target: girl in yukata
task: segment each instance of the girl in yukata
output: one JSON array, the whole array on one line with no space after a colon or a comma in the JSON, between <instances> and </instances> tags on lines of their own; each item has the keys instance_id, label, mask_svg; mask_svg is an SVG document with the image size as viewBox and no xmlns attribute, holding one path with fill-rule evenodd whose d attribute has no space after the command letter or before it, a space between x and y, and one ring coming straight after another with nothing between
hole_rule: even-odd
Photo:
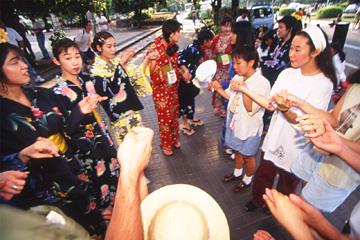
<instances>
[{"instance_id":1,"label":"girl in yukata","mask_svg":"<svg viewBox=\"0 0 360 240\"><path fill-rule=\"evenodd\" d=\"M109 98L101 103L110 119L116 138L118 144L120 144L124 137L128 132L132 132L135 127L142 125L141 115L139 111L143 109L143 106L137 97L151 95L151 89L146 79L141 75L141 71L129 63L135 52L131 50L126 51L121 58L115 58L116 50L116 45L115 38L108 32L100 32L95 35L92 43L92 47L99 55L95 57L95 62L90 68L91 75L95 77L95 90L99 95L108 97ZM156 51L147 58L158 58Z\"/></svg>"},{"instance_id":2,"label":"girl in yukata","mask_svg":"<svg viewBox=\"0 0 360 240\"><path fill-rule=\"evenodd\" d=\"M173 155L173 148L180 148L179 119L179 106L178 89L181 77L185 77L187 80L189 72L181 72L178 66L178 45L176 44L180 39L181 24L175 20L170 19L165 21L162 27L163 37L157 38L150 48L146 56L150 56L152 53L157 51L160 55L159 60L148 58L146 58L144 62L144 66L149 66L151 79L150 83L153 90L153 98L158 119L161 147L165 155Z\"/></svg>"},{"instance_id":3,"label":"girl in yukata","mask_svg":"<svg viewBox=\"0 0 360 240\"><path fill-rule=\"evenodd\" d=\"M194 42L179 52L178 57L178 63L179 67L184 73L181 79L178 91L179 95L179 105L180 114L183 120L180 128L184 133L191 136L194 132L190 127L190 125L199 126L203 125L203 121L194 117L195 111L195 97L189 86L192 87L192 80L195 76L196 70L200 63L200 59L205 55L204 49L211 46L212 40L214 36L211 31L207 29L204 29L199 32L198 39L193 41Z\"/></svg>"},{"instance_id":4,"label":"girl in yukata","mask_svg":"<svg viewBox=\"0 0 360 240\"><path fill-rule=\"evenodd\" d=\"M0 59L1 69L0 86L1 136L0 140L1 172L12 170L24 172L28 172L25 184L21 192L11 199L10 204L23 209L27 209L34 206L43 205L53 205L58 207L67 215L75 220L85 228L93 239L103 236L106 229L106 224L103 217L105 205L100 202L110 203L110 195L100 193L108 193L107 188L95 189L89 174L90 169L85 168L81 162L93 160L89 158L80 160L79 158L86 155L75 143L71 137L72 133L77 131L79 126L78 117L89 114L93 111L97 103L104 99L95 94L85 97L75 103L69 113L59 105L51 90L43 88L28 88L22 86L30 81L27 65L22 61L20 49L7 43L0 43ZM91 141L94 137L90 133L83 137ZM30 146L32 154L23 154ZM18 185L14 185L13 189L19 189ZM105 171L99 167L98 172Z\"/></svg>"}]
</instances>

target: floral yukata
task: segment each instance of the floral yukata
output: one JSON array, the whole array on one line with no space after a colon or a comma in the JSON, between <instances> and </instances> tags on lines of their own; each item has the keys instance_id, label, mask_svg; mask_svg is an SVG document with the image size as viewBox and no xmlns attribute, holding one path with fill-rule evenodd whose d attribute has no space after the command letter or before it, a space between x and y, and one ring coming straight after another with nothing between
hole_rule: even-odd
<instances>
[{"instance_id":1,"label":"floral yukata","mask_svg":"<svg viewBox=\"0 0 360 240\"><path fill-rule=\"evenodd\" d=\"M229 62L230 64L232 50L232 46L230 43L230 36L223 37L223 36L220 32L218 35L213 38L213 42L211 48L216 55L217 69L216 73L212 81L216 81L223 82L228 80L228 78L229 64L223 64L221 60L221 56L225 54L229 56ZM212 104L214 108L216 108L225 109L221 95L215 91L213 94L213 99Z\"/></svg>"},{"instance_id":2,"label":"floral yukata","mask_svg":"<svg viewBox=\"0 0 360 240\"><path fill-rule=\"evenodd\" d=\"M101 210L104 220L108 223L112 213L119 174L119 165L117 161L116 150L104 123L96 109L90 114L81 114L76 117L78 123L76 128L68 134L72 141L78 148L78 157L84 169L84 173L78 174L79 179L87 178L88 183L86 188L91 188L92 195L94 196L93 203L97 208ZM56 77L57 83L53 90L60 106L66 110L65 117L67 122L72 121L71 117L74 117L72 111L85 96L92 94L94 78L88 75L78 75L81 85L81 89L72 82L59 76Z\"/></svg>"},{"instance_id":3,"label":"floral yukata","mask_svg":"<svg viewBox=\"0 0 360 240\"><path fill-rule=\"evenodd\" d=\"M151 94L151 89L148 82L142 76L140 69L131 64L128 64L129 76L123 67L122 67L118 58L110 59L112 65L110 65L103 60L97 55L94 65L90 69L91 73L95 78L96 80L94 85L97 93L101 96L106 96L109 98L101 103L108 115L110 119L118 144L120 144L127 133L132 132L135 127L142 125L141 116L139 112L143 107L138 97L146 96Z\"/></svg>"},{"instance_id":4,"label":"floral yukata","mask_svg":"<svg viewBox=\"0 0 360 240\"><path fill-rule=\"evenodd\" d=\"M1 157L1 172L10 170L29 171L23 191L11 199L10 204L25 209L39 205L53 205L58 207L84 227L94 239L105 234L106 226L102 217L102 210L96 202L103 200L98 198L90 184L91 178L88 170L81 165L79 149L72 144L69 136L78 129L78 116L82 115L78 106L74 106L67 122L65 115L66 111L59 106L51 91L43 88L24 88L25 93L31 104L31 108L7 98L0 97L1 125L0 151ZM59 148L62 156L48 159L32 159L26 166L16 155L23 149L34 143L38 137L50 138Z\"/></svg>"},{"instance_id":5,"label":"floral yukata","mask_svg":"<svg viewBox=\"0 0 360 240\"><path fill-rule=\"evenodd\" d=\"M179 108L178 89L181 76L178 66L178 53L176 53L170 57L166 52L167 47L160 41L164 38L157 38L154 43L150 48L147 55L156 50L159 52L160 58L156 62L155 70L151 74L151 79L150 84L153 90L153 98L158 119L161 146L163 150L172 150L174 145L175 145L180 141L179 126ZM170 64L171 62L171 68L175 70L177 77L177 81L169 86L166 72L163 71L163 67Z\"/></svg>"}]
</instances>

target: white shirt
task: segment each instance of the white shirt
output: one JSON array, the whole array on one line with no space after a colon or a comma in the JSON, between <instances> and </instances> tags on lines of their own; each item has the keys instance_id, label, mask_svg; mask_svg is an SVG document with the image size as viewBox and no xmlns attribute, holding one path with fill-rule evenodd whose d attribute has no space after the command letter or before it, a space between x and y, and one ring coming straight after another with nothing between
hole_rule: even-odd
<instances>
[{"instance_id":1,"label":"white shirt","mask_svg":"<svg viewBox=\"0 0 360 240\"><path fill-rule=\"evenodd\" d=\"M90 41L91 35L90 33L85 33L87 32L83 29L77 33L77 34L75 38L75 42L76 41L79 48L81 52L85 52L87 51L89 47L88 46L88 42Z\"/></svg>"},{"instance_id":2,"label":"white shirt","mask_svg":"<svg viewBox=\"0 0 360 240\"><path fill-rule=\"evenodd\" d=\"M107 31L108 29L108 28L107 24L101 25L99 23L108 22L108 20L103 16L99 17L101 18L97 17L95 20L97 25L98 23L99 27L100 31Z\"/></svg>"},{"instance_id":3,"label":"white shirt","mask_svg":"<svg viewBox=\"0 0 360 240\"><path fill-rule=\"evenodd\" d=\"M236 22L245 21L249 21L248 17L244 18L246 19L242 18L242 16L239 16L236 20Z\"/></svg>"},{"instance_id":4,"label":"white shirt","mask_svg":"<svg viewBox=\"0 0 360 240\"><path fill-rule=\"evenodd\" d=\"M23 40L23 39L14 29L7 27L6 28L7 36L9 39L9 44L14 45L18 47L20 47L18 43L19 42Z\"/></svg>"},{"instance_id":5,"label":"white shirt","mask_svg":"<svg viewBox=\"0 0 360 240\"><path fill-rule=\"evenodd\" d=\"M277 166L289 172L291 164L295 161L298 155L304 150L306 142L305 140L304 133L300 132L298 127L289 123L283 115L284 114L276 110L273 115L270 124L269 129L261 149L265 152L264 159L272 161ZM315 107L326 111L332 94L333 85L330 79L321 73L313 76L303 76L300 69L289 68L282 71L278 77L271 91L270 96L282 90L286 90L291 94L305 100L310 104ZM290 110L299 116L305 113L298 108L292 107Z\"/></svg>"},{"instance_id":6,"label":"white shirt","mask_svg":"<svg viewBox=\"0 0 360 240\"><path fill-rule=\"evenodd\" d=\"M250 137L255 136L263 131L263 121L262 117L264 113L265 109L260 106L253 101L252 104L252 111L250 112L247 111L243 102L243 95L241 92L230 90L230 97L228 107L228 112L234 99L238 99L237 101L236 110L234 114L235 126L235 137L241 140L245 140ZM249 90L265 97L268 97L270 92L270 83L265 77L261 75L260 71L256 71L252 76L245 81ZM241 77L236 74L232 80L236 80L243 77ZM228 121L232 121L232 119L228 119Z\"/></svg>"},{"instance_id":7,"label":"white shirt","mask_svg":"<svg viewBox=\"0 0 360 240\"><path fill-rule=\"evenodd\" d=\"M337 80L338 81L337 84L339 85L341 83L346 81L345 68L345 59L342 63L339 55L338 53L332 57L333 64L335 69Z\"/></svg>"}]
</instances>

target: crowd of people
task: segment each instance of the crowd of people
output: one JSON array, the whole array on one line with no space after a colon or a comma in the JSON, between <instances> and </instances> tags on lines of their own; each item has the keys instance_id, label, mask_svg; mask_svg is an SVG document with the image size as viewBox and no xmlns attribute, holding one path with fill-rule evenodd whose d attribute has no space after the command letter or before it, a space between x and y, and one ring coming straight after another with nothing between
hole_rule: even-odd
<instances>
[{"instance_id":1,"label":"crowd of people","mask_svg":"<svg viewBox=\"0 0 360 240\"><path fill-rule=\"evenodd\" d=\"M334 70L346 60L344 55L337 45L330 46L325 33L317 25L302 29L301 21L291 16L281 18L278 30L259 29L255 35L245 13L236 22L229 14L223 17L220 24L221 32L216 36L207 28L202 29L194 42L179 52L182 24L175 20L166 20L162 26L162 35L150 46L142 63L144 74L134 75L130 61L135 53L131 49L116 58L116 39L107 30L107 22L103 21L100 12L97 21L105 29L91 36L91 22L86 22L74 40L63 38L53 43L53 62L61 68L61 76L56 77L56 86L52 89L24 86L30 79L29 67L23 57L23 39L12 37L11 30L1 31L0 55L1 153L0 194L1 206L6 208L6 216L11 217L22 212L7 206L26 210L48 205L56 209L46 208L47 213L57 212L56 223L69 217L83 227L79 230L71 229L63 233L95 239L124 239L130 236L137 240L149 235L155 236L161 221L167 222L173 210L193 214L197 225L207 219L207 211L198 206L178 206L166 203L151 217L162 219L151 222L149 227L141 216L153 205L142 203L149 199L144 171L150 159L153 130L142 127L140 111L144 108L138 97L152 94L159 127L160 145L165 156L174 155L173 149L181 148L180 133L191 135L196 132L189 126L200 126L207 123L195 117L195 98L200 91L193 81L197 67L206 60L215 60L218 69L208 88L211 92L213 112L224 118L223 130L219 135L226 152L234 155L234 171L221 179L226 183L237 182L233 189L237 194L252 186L252 199L244 206L247 212L267 207L294 238L313 239L311 227L324 237L335 238L341 234L323 218L317 209L332 213L360 183L359 167L360 109L359 69L347 78L347 89L332 111L327 110L334 91L346 81L341 73ZM353 236L359 238L359 225L354 223L359 217L359 211L354 211L350 223ZM110 120L111 127L106 125L97 110L97 103L102 105ZM196 233L211 239L207 234L213 234L214 228L209 222L199 229L207 229ZM230 239L225 220L221 217L223 226L220 239ZM259 230L253 239L272 239L268 233ZM212 198L209 202L217 210L217 216L223 216L221 209ZM256 169L255 155L261 147L260 166ZM300 197L295 195L301 181L303 184ZM280 175L277 186L271 190L276 175ZM145 78L146 72L150 72L150 85ZM181 233L186 233L189 228L194 229L190 223ZM109 134L108 127L114 130L114 139ZM42 38L39 33L38 41L41 46ZM120 146L116 151L114 140ZM83 66L89 74L82 73ZM42 51L46 59L49 53Z\"/></svg>"}]
</instances>

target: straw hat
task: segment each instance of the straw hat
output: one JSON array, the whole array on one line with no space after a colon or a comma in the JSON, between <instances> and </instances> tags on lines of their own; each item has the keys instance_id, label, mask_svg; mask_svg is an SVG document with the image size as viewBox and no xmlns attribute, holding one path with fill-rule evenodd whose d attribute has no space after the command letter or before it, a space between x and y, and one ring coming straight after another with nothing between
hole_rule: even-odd
<instances>
[{"instance_id":1,"label":"straw hat","mask_svg":"<svg viewBox=\"0 0 360 240\"><path fill-rule=\"evenodd\" d=\"M204 191L194 186L182 184L176 184L163 187L152 193L143 200L141 204L142 219L143 223L145 240L151 240L155 239L160 240L167 239L178 240L182 239L190 240L195 239L230 240L229 227L225 215L220 207L212 197Z\"/></svg>"}]
</instances>

